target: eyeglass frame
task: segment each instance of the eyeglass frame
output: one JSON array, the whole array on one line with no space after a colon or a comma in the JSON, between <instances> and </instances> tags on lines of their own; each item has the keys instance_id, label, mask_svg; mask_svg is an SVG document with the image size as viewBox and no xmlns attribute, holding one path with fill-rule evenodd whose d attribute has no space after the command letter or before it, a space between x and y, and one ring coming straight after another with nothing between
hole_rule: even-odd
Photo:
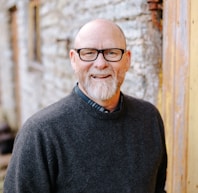
<instances>
[{"instance_id":1,"label":"eyeglass frame","mask_svg":"<svg viewBox=\"0 0 198 193\"><path fill-rule=\"evenodd\" d=\"M99 53L102 53L103 56L106 61L111 62L117 62L121 60L123 56L123 55L126 51L126 49L116 48L109 48L103 49L89 48L82 48L76 49L77 48L73 49L78 53L79 57L82 61L89 62L95 61L98 57ZM121 56L119 60L112 61L105 58L104 52L107 50L111 50L112 49L116 49L121 51ZM89 49L96 50L97 52L96 58L92 60L85 60L81 58L80 51L84 49Z\"/></svg>"}]
</instances>

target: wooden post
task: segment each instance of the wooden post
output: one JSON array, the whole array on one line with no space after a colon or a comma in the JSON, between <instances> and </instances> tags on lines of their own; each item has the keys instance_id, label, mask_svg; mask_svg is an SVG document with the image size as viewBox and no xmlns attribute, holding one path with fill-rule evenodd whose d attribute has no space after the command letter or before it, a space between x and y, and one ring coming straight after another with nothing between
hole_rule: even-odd
<instances>
[{"instance_id":1,"label":"wooden post","mask_svg":"<svg viewBox=\"0 0 198 193\"><path fill-rule=\"evenodd\" d=\"M198 191L198 36L197 38L198 32L198 15L197 11L198 5L198 1L196 0L191 0L190 23L190 70L189 75L190 73L189 95L189 114L188 121L189 119L188 127L189 125L188 144L188 163L187 167L188 171L187 180L188 184L187 185L187 193L197 193Z\"/></svg>"},{"instance_id":2,"label":"wooden post","mask_svg":"<svg viewBox=\"0 0 198 193\"><path fill-rule=\"evenodd\" d=\"M20 67L18 59L19 54L18 41L18 32L17 15L18 14L17 7L15 6L11 8L10 9L10 21L11 41L13 59L14 69L14 74L13 72L14 77L13 82L14 80L14 91L16 107L16 128L13 129L17 130L21 125L21 95L20 90L21 88L19 72Z\"/></svg>"},{"instance_id":3,"label":"wooden post","mask_svg":"<svg viewBox=\"0 0 198 193\"><path fill-rule=\"evenodd\" d=\"M165 124L168 155L168 163L167 184L166 188L168 193L186 193L187 171L187 167L188 126L188 87L189 65L189 8L190 4L189 0L167 0L164 2L163 37L163 75L162 112Z\"/></svg>"}]
</instances>

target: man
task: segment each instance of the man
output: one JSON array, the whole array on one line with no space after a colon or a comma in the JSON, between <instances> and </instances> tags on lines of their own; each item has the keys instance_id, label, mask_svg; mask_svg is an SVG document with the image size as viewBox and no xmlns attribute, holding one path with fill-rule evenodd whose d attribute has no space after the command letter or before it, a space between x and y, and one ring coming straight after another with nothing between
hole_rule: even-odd
<instances>
[{"instance_id":1,"label":"man","mask_svg":"<svg viewBox=\"0 0 198 193\"><path fill-rule=\"evenodd\" d=\"M74 43L74 48L70 52L71 63L78 79L78 83L74 88L70 95L37 113L26 122L16 138L13 154L7 173L4 185L4 193L164 193L164 187L166 176L167 157L166 152L163 123L159 114L155 107L147 102L130 97L121 92L120 88L126 73L130 66L131 55L130 51L126 50L126 44L125 37L121 29L111 21L103 19L97 19L86 24L81 28L76 37Z\"/></svg>"}]
</instances>

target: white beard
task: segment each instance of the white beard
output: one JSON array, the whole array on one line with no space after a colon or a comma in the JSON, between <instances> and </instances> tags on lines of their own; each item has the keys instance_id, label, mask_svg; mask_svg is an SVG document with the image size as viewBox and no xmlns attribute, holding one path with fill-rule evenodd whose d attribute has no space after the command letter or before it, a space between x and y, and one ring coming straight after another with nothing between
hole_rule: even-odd
<instances>
[{"instance_id":1,"label":"white beard","mask_svg":"<svg viewBox=\"0 0 198 193\"><path fill-rule=\"evenodd\" d=\"M85 91L88 95L90 97L94 99L99 100L105 101L112 98L120 88L125 76L125 72L123 71L119 72L119 73L116 77L115 75L111 69L107 69L109 70L99 71L91 71L85 76L79 72L76 73L79 80L79 82ZM110 77L105 80L98 80L94 81L94 78L90 76L92 75L90 74L111 74L111 77Z\"/></svg>"},{"instance_id":2,"label":"white beard","mask_svg":"<svg viewBox=\"0 0 198 193\"><path fill-rule=\"evenodd\" d=\"M104 81L93 81L89 79L89 80L86 79L85 85L85 89L87 93L90 97L95 99L104 101L110 99L116 93L118 88L117 87L117 81L112 78L110 79L112 80Z\"/></svg>"}]
</instances>

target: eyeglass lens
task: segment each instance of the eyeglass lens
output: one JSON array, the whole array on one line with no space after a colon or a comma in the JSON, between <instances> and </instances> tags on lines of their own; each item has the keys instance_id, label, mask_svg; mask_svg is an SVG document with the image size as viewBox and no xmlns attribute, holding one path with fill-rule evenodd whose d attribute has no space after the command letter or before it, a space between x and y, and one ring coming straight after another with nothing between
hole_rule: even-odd
<instances>
[{"instance_id":1,"label":"eyeglass lens","mask_svg":"<svg viewBox=\"0 0 198 193\"><path fill-rule=\"evenodd\" d=\"M92 61L96 60L100 52L101 53L102 53L104 58L108 61L117 61L121 60L124 50L116 48L100 50L88 48L85 48L77 50L81 59L85 61Z\"/></svg>"}]
</instances>

